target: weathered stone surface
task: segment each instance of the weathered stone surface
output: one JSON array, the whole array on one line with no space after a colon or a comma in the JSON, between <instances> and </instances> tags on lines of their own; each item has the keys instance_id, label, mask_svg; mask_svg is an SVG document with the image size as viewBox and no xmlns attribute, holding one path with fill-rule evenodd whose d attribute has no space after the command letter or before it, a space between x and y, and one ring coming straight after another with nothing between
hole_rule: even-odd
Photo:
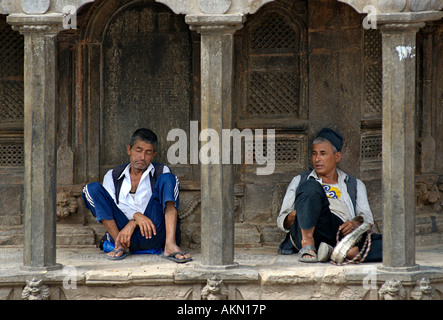
<instances>
[{"instance_id":1,"label":"weathered stone surface","mask_svg":"<svg viewBox=\"0 0 443 320\"><path fill-rule=\"evenodd\" d=\"M384 265L395 267L413 266L415 261L414 219L415 215L415 197L408 196L415 193L414 157L415 151L415 126L414 122L415 80L413 75L415 74L416 34L418 28L407 28L402 32L392 31L387 27L382 29L383 41L383 66L384 70L383 113L383 202L384 224ZM400 49L411 50L406 52L404 57ZM404 159L400 163L397 159ZM401 86L402 90L398 90Z\"/></svg>"},{"instance_id":2,"label":"weathered stone surface","mask_svg":"<svg viewBox=\"0 0 443 320\"><path fill-rule=\"evenodd\" d=\"M125 149L131 135L138 127L145 127L154 131L159 138L158 153L154 161L160 163L168 163L167 152L171 143L166 140L169 131L176 128L184 130L189 135L192 94L190 85L192 66L192 51L188 27L179 16L174 15L161 5L153 6L133 6L122 11L111 21L103 37L103 67L102 71L103 87L103 111L101 115L103 126L101 131L102 139L100 146L100 165L104 174L106 170L129 161Z\"/></svg>"},{"instance_id":3,"label":"weathered stone surface","mask_svg":"<svg viewBox=\"0 0 443 320\"><path fill-rule=\"evenodd\" d=\"M232 14L244 14L255 13L262 5L275 0L245 0L239 1L223 0L219 1L209 0L155 0L165 4L177 14L221 14L225 13Z\"/></svg>"},{"instance_id":4,"label":"weathered stone surface","mask_svg":"<svg viewBox=\"0 0 443 320\"><path fill-rule=\"evenodd\" d=\"M48 11L49 7L50 7L51 1L49 0L20 0L20 3L23 10L26 14L43 14Z\"/></svg>"},{"instance_id":5,"label":"weathered stone surface","mask_svg":"<svg viewBox=\"0 0 443 320\"><path fill-rule=\"evenodd\" d=\"M230 6L231 6L231 0L216 0L218 1L210 0L198 0L198 4L201 11L206 14L221 14L226 13Z\"/></svg>"},{"instance_id":6,"label":"weathered stone surface","mask_svg":"<svg viewBox=\"0 0 443 320\"><path fill-rule=\"evenodd\" d=\"M187 16L185 21L201 34L201 130L214 130L218 137L222 137L222 130L232 128L232 107L233 33L242 26L243 16L236 15L234 16L224 16L206 17L202 20L200 16ZM233 164L222 164L222 152L232 152L228 150L221 150L213 163L201 160L201 247L203 258L203 265L214 266L232 265L234 256L234 185ZM208 137L202 139L207 142Z\"/></svg>"},{"instance_id":7,"label":"weathered stone surface","mask_svg":"<svg viewBox=\"0 0 443 320\"><path fill-rule=\"evenodd\" d=\"M15 16L8 16L8 22L14 25L16 29L23 33L25 38L25 110L24 129L25 170L24 181L24 218L25 236L24 265L33 268L51 268L56 265L55 253L56 171L56 141L57 137L56 124L57 81L56 66L57 59L56 42L56 35L61 29L61 23L60 16L54 16L47 20L41 17Z\"/></svg>"},{"instance_id":8,"label":"weathered stone surface","mask_svg":"<svg viewBox=\"0 0 443 320\"><path fill-rule=\"evenodd\" d=\"M377 8L381 10L383 12L389 13L390 12L399 12L403 11L406 7L406 0L378 0L377 3Z\"/></svg>"},{"instance_id":9,"label":"weathered stone surface","mask_svg":"<svg viewBox=\"0 0 443 320\"><path fill-rule=\"evenodd\" d=\"M233 98L246 101L252 94L265 93L272 83L277 84L265 97L270 101L283 102L273 106L265 102L266 109L260 110L247 104L246 113L242 112L243 103L232 103L232 113L240 123L266 129L270 126L281 131L277 141L280 145L278 153L286 164L277 166L277 173L267 180L258 178L241 165L234 169L235 179L244 182L244 196L237 198L235 218L249 226L239 238L242 246L248 241L255 246L260 236L260 244L278 244L278 230L272 229L281 199L281 189L270 188L278 183L280 188L284 188L296 173L304 169L309 161L309 141L320 126L331 125L343 128L347 143L343 169L369 180L370 201L377 220L382 220L380 192L381 149L366 168L366 159L360 156L363 146L371 148L362 137L381 137L381 115L376 104L372 110L363 109L365 90L372 90L376 101L380 98L381 80L367 86L367 79L379 79L381 75L377 52L382 53L378 38L361 29L361 17L349 6L329 0L310 2L308 7L306 1L232 1L225 15L202 15L197 1L176 1L166 1L179 10L191 10L196 15L186 17L189 24L204 25L208 31L236 23L231 17L253 12L262 7L256 16L248 16L246 32L237 32L233 68L239 74L234 83ZM59 160L72 168L61 171L60 182L66 185L99 179L100 174L114 163L100 163L100 157L107 159L124 153L111 148L108 154L99 152L101 139L100 132L105 132L107 144L123 137L108 125L126 113L112 97L112 92L121 97L129 96L123 105L131 105L130 110L137 115L136 120L126 119L126 130L144 118L136 100L148 100L146 93L161 82L156 80L171 73L181 79L179 85L168 83L164 86L186 92L165 108L163 100L158 104L160 109L176 113L178 120L169 118L165 122L179 127L200 117L199 85L208 85L208 80L200 78L200 52L190 45L191 41L200 46L200 35L188 31L182 17L177 18L167 8L152 1L138 1L136 8L129 6L120 12L120 17L113 15L127 3L121 0L91 5L92 11L82 13L88 18L79 31L64 32L63 38L71 55L63 55L64 65L72 66L72 74L60 76L65 87L75 87L74 92L67 92L68 99L63 99L63 117L69 125L59 127L63 132L63 147L71 148L73 154L60 151ZM441 147L437 142L441 140L440 81L443 69L439 57L442 51L440 22L425 31L430 34L425 38L420 33L418 45L427 45L419 61L426 60L433 76L416 80L418 89L424 84L433 88L416 95L428 97L428 103L421 106L418 100L417 111L433 121L418 119L417 125L429 127L430 133L421 135L420 174L440 172L443 165ZM402 12L396 11L403 1L373 1L350 0L346 2L359 10L368 4L384 4L386 12L380 12L379 22L383 24L390 22L411 23L440 18L440 12L429 13L421 10L441 9L442 1L407 1ZM20 224L24 210L16 203L22 201L23 193L16 190L23 181L23 171L1 167L0 224ZM441 200L442 184L420 189L419 205L424 207L426 219L420 216L416 228L423 240L427 231L431 236L440 229L439 215L442 204ZM63 7L69 5L80 6L90 1L53 0L47 14L27 17L27 27L22 31L51 32L51 25L59 23ZM167 39L174 64L163 73L158 72L146 82L145 61L146 52L154 53L154 42L162 38ZM190 184L200 184L199 166L178 167L178 172L193 180ZM188 238L198 233L200 214L190 215ZM20 1L0 1L8 12L22 12ZM102 83L101 79L110 80L116 66L127 63L129 67L116 73L120 81ZM247 123L252 110L256 114L271 112L263 119ZM0 141L5 144L5 133L12 128L2 122ZM130 43L120 58L117 48L126 41ZM4 234L4 243L14 243L11 234ZM295 117L295 121L279 114L280 109ZM162 89L151 91L150 96L171 91ZM159 123L161 135L168 131L169 127ZM157 56L155 67L161 67L165 61ZM101 54L104 49L106 62L113 62L104 66ZM177 72L185 63L189 72ZM114 32L104 47L101 41ZM13 24L18 15L12 15L7 18ZM289 85L287 90L276 90L284 84ZM144 83L143 90L131 84ZM31 3L36 9L43 1ZM152 7L162 8L152 15ZM262 84L267 84L261 91L256 88ZM132 41L136 35L144 41ZM132 62L141 62L131 69ZM118 30L106 30L105 25ZM190 60L179 59L186 55ZM295 100L283 100L289 96ZM177 21L182 23L177 30ZM112 162L123 161L112 158ZM185 105L184 100L193 102ZM101 73L103 65L106 74ZM100 111L106 119L100 118ZM253 38L259 33L260 39ZM281 92L284 98L278 99Z\"/></svg>"}]
</instances>

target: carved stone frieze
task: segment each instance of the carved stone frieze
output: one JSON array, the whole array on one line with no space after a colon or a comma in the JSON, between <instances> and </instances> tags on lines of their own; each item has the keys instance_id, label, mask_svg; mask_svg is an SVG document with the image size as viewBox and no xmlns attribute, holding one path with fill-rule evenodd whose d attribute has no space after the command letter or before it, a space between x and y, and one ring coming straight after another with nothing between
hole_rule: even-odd
<instances>
[{"instance_id":1,"label":"carved stone frieze","mask_svg":"<svg viewBox=\"0 0 443 320\"><path fill-rule=\"evenodd\" d=\"M185 219L187 217L193 213L195 209L201 202L201 196L199 195L195 196L187 203L187 204L185 208L180 210L179 213L178 213L181 220Z\"/></svg>"},{"instance_id":2,"label":"carved stone frieze","mask_svg":"<svg viewBox=\"0 0 443 320\"><path fill-rule=\"evenodd\" d=\"M393 279L385 282L379 290L378 292L380 300L404 300L406 297L406 292L402 284L399 280L395 279Z\"/></svg>"},{"instance_id":3,"label":"carved stone frieze","mask_svg":"<svg viewBox=\"0 0 443 320\"><path fill-rule=\"evenodd\" d=\"M43 284L43 280L38 280L34 277L31 281L26 280L26 285L23 290L22 295L22 299L27 300L48 300L50 296L50 291L49 287Z\"/></svg>"},{"instance_id":4,"label":"carved stone frieze","mask_svg":"<svg viewBox=\"0 0 443 320\"><path fill-rule=\"evenodd\" d=\"M439 182L439 177L436 175L429 176L421 176L417 177L416 182L416 193L418 198L423 205L433 205L435 211L439 211L441 208L441 200L442 198L441 191L443 191L443 184Z\"/></svg>"},{"instance_id":5,"label":"carved stone frieze","mask_svg":"<svg viewBox=\"0 0 443 320\"><path fill-rule=\"evenodd\" d=\"M72 192L66 191L68 192L58 192L56 202L57 200L57 209L56 213L57 217L57 220L66 218L67 217L71 215L76 213L78 208L77 197L73 196Z\"/></svg>"},{"instance_id":6,"label":"carved stone frieze","mask_svg":"<svg viewBox=\"0 0 443 320\"><path fill-rule=\"evenodd\" d=\"M435 291L434 290L430 285L430 281L425 278L420 279L422 280L417 281L417 285L416 285L411 293L411 298L414 300L434 300L435 295Z\"/></svg>"},{"instance_id":7,"label":"carved stone frieze","mask_svg":"<svg viewBox=\"0 0 443 320\"><path fill-rule=\"evenodd\" d=\"M207 280L207 285L203 288L201 292L201 296L202 300L226 300L228 296L228 291L224 284L223 285L223 280L220 280L215 276Z\"/></svg>"}]
</instances>

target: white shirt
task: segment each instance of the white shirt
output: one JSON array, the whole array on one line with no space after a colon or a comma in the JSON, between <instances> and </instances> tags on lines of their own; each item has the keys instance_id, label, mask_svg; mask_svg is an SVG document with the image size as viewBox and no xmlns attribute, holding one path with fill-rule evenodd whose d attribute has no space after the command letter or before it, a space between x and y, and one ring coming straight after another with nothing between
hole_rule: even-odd
<instances>
[{"instance_id":1,"label":"white shirt","mask_svg":"<svg viewBox=\"0 0 443 320\"><path fill-rule=\"evenodd\" d=\"M347 177L347 174L337 168L338 178L338 184L344 198L343 199L354 218L357 211L357 215L362 216L365 222L373 224L373 216L368 201L366 189L365 185L361 180L357 179L357 189L356 210L355 210L351 199L347 191L347 187L345 181ZM295 193L300 182L301 176L297 175L292 180L289 185L285 194L280 212L277 218L277 225L282 231L289 232L290 230L284 228L284 222L287 216L294 210L294 206L296 195ZM322 184L322 179L318 178L317 174L314 169L307 178L314 177L316 181ZM339 218L343 219L339 215Z\"/></svg>"},{"instance_id":2,"label":"white shirt","mask_svg":"<svg viewBox=\"0 0 443 320\"><path fill-rule=\"evenodd\" d=\"M329 202L330 211L340 218L343 221L353 220L355 214L350 212L348 207L344 199L346 197L342 197L342 193L338 183L336 184L323 184L323 189L324 189Z\"/></svg>"},{"instance_id":3,"label":"white shirt","mask_svg":"<svg viewBox=\"0 0 443 320\"><path fill-rule=\"evenodd\" d=\"M142 175L134 197L131 196L130 191L132 187L129 170L131 165L129 164L122 173L119 178L124 175L124 177L119 195L119 202L117 206L125 215L129 220L133 219L133 215L137 212L144 213L152 195L152 192L149 174L153 175L155 170L154 166L151 163ZM103 186L108 192L116 204L114 182L112 176L112 169L105 174L103 181ZM171 170L165 165L162 173L167 173Z\"/></svg>"}]
</instances>

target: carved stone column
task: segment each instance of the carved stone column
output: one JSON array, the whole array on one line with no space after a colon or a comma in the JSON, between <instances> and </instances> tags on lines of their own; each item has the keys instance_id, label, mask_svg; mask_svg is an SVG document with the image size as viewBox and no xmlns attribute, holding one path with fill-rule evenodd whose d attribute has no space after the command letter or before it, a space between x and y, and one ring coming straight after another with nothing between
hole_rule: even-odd
<instances>
[{"instance_id":1,"label":"carved stone column","mask_svg":"<svg viewBox=\"0 0 443 320\"><path fill-rule=\"evenodd\" d=\"M385 271L410 271L418 269L415 263L415 154L416 147L415 134L416 60L416 35L418 30L425 26L425 22L438 20L442 18L443 0L374 0L369 6L366 0L337 0L348 4L361 13L372 11L372 23L376 18L376 23L382 34L383 58L383 169L382 177L383 197L383 264L379 269Z\"/></svg>"},{"instance_id":2,"label":"carved stone column","mask_svg":"<svg viewBox=\"0 0 443 320\"><path fill-rule=\"evenodd\" d=\"M56 35L62 28L63 18L62 14L33 15L13 14L7 17L8 23L12 25L14 29L24 35L24 90L25 94L24 103L24 154L25 158L24 189L24 268L32 270L37 269L51 270L60 267L56 262L56 160L57 156L56 143L57 61Z\"/></svg>"},{"instance_id":3,"label":"carved stone column","mask_svg":"<svg viewBox=\"0 0 443 320\"><path fill-rule=\"evenodd\" d=\"M194 30L201 34L201 124L202 134L205 129L210 136L202 135L204 139L222 139L222 129L231 129L233 69L233 36L236 30L240 29L243 25L245 15L255 13L261 6L275 0L257 0L249 1L227 0L156 0L156 2L164 3L177 14L186 14L185 21ZM208 268L220 268L225 269L234 265L234 185L232 155L230 164L223 164L221 159L227 159L221 155L231 150L221 150L222 141L219 140L219 151L217 156L211 155L209 163L204 163L206 159L201 159L201 237L202 265Z\"/></svg>"},{"instance_id":4,"label":"carved stone column","mask_svg":"<svg viewBox=\"0 0 443 320\"><path fill-rule=\"evenodd\" d=\"M383 39L383 125L382 129L383 135L383 206L384 220L383 224L384 248L383 265L390 267L411 267L415 265L415 146L415 91L416 49L416 33L424 23L402 25L387 24L380 27Z\"/></svg>"},{"instance_id":5,"label":"carved stone column","mask_svg":"<svg viewBox=\"0 0 443 320\"><path fill-rule=\"evenodd\" d=\"M383 60L383 167L382 179L383 199L383 265L381 270L397 270L402 269L406 271L419 269L415 262L415 154L416 146L415 135L416 81L416 35L419 29L425 26L425 22L440 17L440 12L407 12L379 14L377 20L382 34Z\"/></svg>"},{"instance_id":6,"label":"carved stone column","mask_svg":"<svg viewBox=\"0 0 443 320\"><path fill-rule=\"evenodd\" d=\"M242 27L244 15L186 15L186 22L195 30L201 34L201 131L208 130L209 139L222 139L222 129L231 129L233 69L233 34ZM222 154L231 150L221 150L222 142L219 140L219 150L217 158L211 157L212 161L208 163L201 158L201 241L202 265L208 267L228 267L234 265L234 183L232 162L228 164L222 164Z\"/></svg>"}]
</instances>

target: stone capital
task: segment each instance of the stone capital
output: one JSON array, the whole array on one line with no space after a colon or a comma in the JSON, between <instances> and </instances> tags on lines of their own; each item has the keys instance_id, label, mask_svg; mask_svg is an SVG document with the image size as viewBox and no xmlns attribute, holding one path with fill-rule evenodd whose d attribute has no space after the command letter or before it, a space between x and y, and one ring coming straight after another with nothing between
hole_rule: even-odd
<instances>
[{"instance_id":1,"label":"stone capital","mask_svg":"<svg viewBox=\"0 0 443 320\"><path fill-rule=\"evenodd\" d=\"M7 17L7 22L11 25L13 29L23 34L36 34L55 35L63 30L63 22L64 16L61 14L30 15L20 14L12 14Z\"/></svg>"},{"instance_id":2,"label":"stone capital","mask_svg":"<svg viewBox=\"0 0 443 320\"><path fill-rule=\"evenodd\" d=\"M254 14L262 5L275 0L156 0L156 2L162 3L168 6L176 14L196 15L213 14Z\"/></svg>"},{"instance_id":3,"label":"stone capital","mask_svg":"<svg viewBox=\"0 0 443 320\"><path fill-rule=\"evenodd\" d=\"M20 14L37 15L41 15L49 13L61 13L66 12L67 8L71 11L76 11L82 6L88 3L96 1L94 0L0 0L0 12L3 14Z\"/></svg>"},{"instance_id":4,"label":"stone capital","mask_svg":"<svg viewBox=\"0 0 443 320\"><path fill-rule=\"evenodd\" d=\"M377 13L388 13L411 12L417 12L438 11L443 9L443 0L337 0L340 2L346 3L352 7L360 13L367 13L368 7L374 7L377 9Z\"/></svg>"},{"instance_id":5,"label":"stone capital","mask_svg":"<svg viewBox=\"0 0 443 320\"><path fill-rule=\"evenodd\" d=\"M407 29L410 28L421 28L425 26L425 22L439 20L443 17L443 12L439 11L428 11L424 12L407 12L385 13L377 13L377 24L382 25L397 25L401 28Z\"/></svg>"},{"instance_id":6,"label":"stone capital","mask_svg":"<svg viewBox=\"0 0 443 320\"><path fill-rule=\"evenodd\" d=\"M236 31L242 28L245 17L243 14L228 15L226 14L221 14L217 15L187 15L185 18L186 23L190 26L191 30L194 30L200 33L223 34L232 34Z\"/></svg>"}]
</instances>

